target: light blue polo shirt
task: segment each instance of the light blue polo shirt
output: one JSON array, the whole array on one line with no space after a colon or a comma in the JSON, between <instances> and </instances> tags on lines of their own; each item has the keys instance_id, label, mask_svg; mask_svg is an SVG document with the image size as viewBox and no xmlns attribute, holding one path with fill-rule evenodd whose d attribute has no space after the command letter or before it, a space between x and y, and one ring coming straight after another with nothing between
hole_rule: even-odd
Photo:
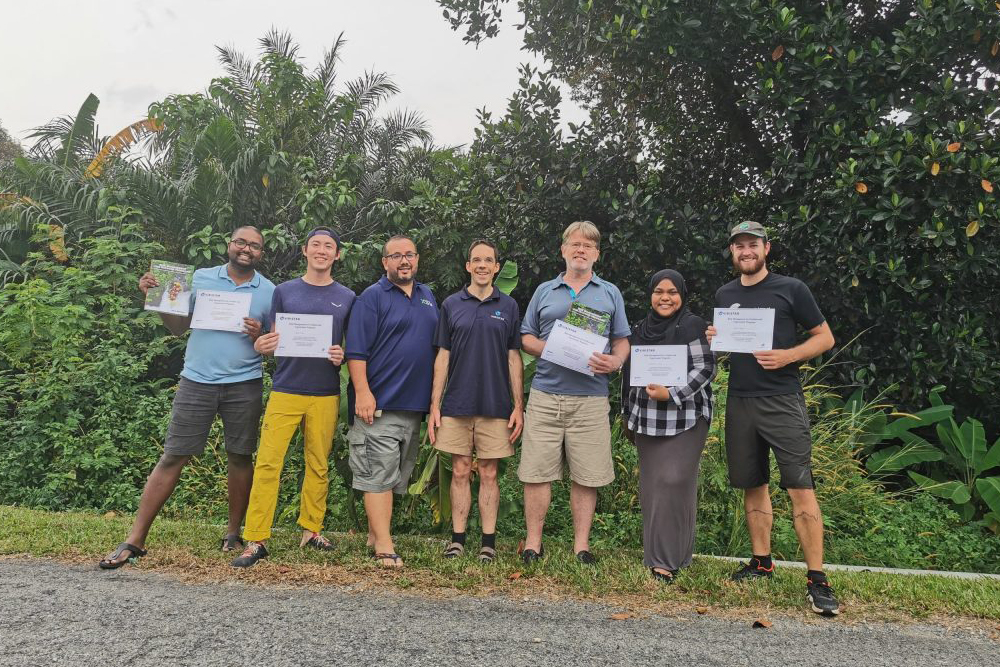
<instances>
[{"instance_id":1,"label":"light blue polo shirt","mask_svg":"<svg viewBox=\"0 0 1000 667\"><path fill-rule=\"evenodd\" d=\"M627 321L624 301L620 291L614 284L603 280L593 273L590 280L579 292L575 292L563 279L564 273L540 285L533 294L522 321L521 332L546 340L556 320L562 319L568 314L571 304L575 301L594 309L611 315L609 347L604 352L610 352L610 339L628 337L631 331ZM577 372L539 358L531 388L555 394L590 396L608 395L609 376L605 373L592 376Z\"/></svg>"},{"instance_id":2,"label":"light blue polo shirt","mask_svg":"<svg viewBox=\"0 0 1000 667\"><path fill-rule=\"evenodd\" d=\"M180 376L192 381L211 384L234 383L262 377L262 357L253 348L253 343L248 335L241 333L199 329L192 329L186 346L184 366ZM193 277L192 312L198 290L233 292L247 289L252 291L250 317L262 322L265 331L275 285L257 271L249 281L237 286L229 276L226 265L196 270Z\"/></svg>"}]
</instances>

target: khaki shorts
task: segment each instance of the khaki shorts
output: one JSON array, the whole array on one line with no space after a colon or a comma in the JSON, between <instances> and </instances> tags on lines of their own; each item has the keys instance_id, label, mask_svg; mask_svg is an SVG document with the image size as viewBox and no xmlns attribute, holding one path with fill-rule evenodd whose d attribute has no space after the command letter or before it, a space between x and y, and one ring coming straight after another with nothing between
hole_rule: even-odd
<instances>
[{"instance_id":1,"label":"khaki shorts","mask_svg":"<svg viewBox=\"0 0 1000 667\"><path fill-rule=\"evenodd\" d=\"M551 394L533 388L530 393L526 411L518 478L524 483L544 483L561 479L564 458L568 465L571 480L583 486L600 487L609 484L614 480L611 446L611 435L609 418L610 406L607 396L583 396Z\"/></svg>"},{"instance_id":2,"label":"khaki shorts","mask_svg":"<svg viewBox=\"0 0 1000 667\"><path fill-rule=\"evenodd\" d=\"M385 411L374 419L373 424L368 425L359 417L355 419L347 435L349 447L349 465L353 475L352 488L365 492L379 493L391 490L398 495L405 495L418 456L421 425L424 415L418 412L402 411Z\"/></svg>"},{"instance_id":3,"label":"khaki shorts","mask_svg":"<svg viewBox=\"0 0 1000 667\"><path fill-rule=\"evenodd\" d=\"M505 458L513 455L514 449L509 440L512 430L507 427L508 419L476 416L456 417L443 416L441 420L441 425L436 434L435 448L441 451L462 456L472 456L474 448L477 457L481 459L494 459Z\"/></svg>"}]
</instances>

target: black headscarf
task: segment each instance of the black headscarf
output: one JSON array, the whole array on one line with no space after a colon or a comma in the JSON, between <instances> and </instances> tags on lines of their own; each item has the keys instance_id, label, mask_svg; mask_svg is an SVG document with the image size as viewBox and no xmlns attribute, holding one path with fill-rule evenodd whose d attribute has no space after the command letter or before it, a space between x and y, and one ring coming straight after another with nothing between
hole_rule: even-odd
<instances>
[{"instance_id":1,"label":"black headscarf","mask_svg":"<svg viewBox=\"0 0 1000 667\"><path fill-rule=\"evenodd\" d=\"M670 269L664 269L654 274L650 279L647 290L647 296L651 297L655 289L663 279L669 279L680 293L682 305L675 313L668 317L664 317L658 314L651 308L646 318L635 326L632 331L631 343L641 345L685 345L703 335L706 327L704 320L690 312L688 308L688 294L683 276L677 271Z\"/></svg>"}]
</instances>

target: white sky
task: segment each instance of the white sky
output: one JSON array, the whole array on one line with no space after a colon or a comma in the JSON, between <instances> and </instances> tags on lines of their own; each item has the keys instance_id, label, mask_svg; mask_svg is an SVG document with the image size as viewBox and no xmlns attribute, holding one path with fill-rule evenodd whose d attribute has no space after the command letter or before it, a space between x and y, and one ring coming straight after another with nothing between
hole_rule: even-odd
<instances>
[{"instance_id":1,"label":"white sky","mask_svg":"<svg viewBox=\"0 0 1000 667\"><path fill-rule=\"evenodd\" d=\"M101 135L110 135L146 115L147 105L170 94L204 92L212 78L223 75L214 46L233 46L248 55L257 55L257 40L272 27L291 33L309 70L343 30L347 40L338 81L345 81L369 70L388 72L401 91L384 109L407 107L424 115L438 145L465 144L473 140L477 109L484 107L499 116L517 85L519 62L539 63L532 55L521 50L521 34L513 26L514 3L507 7L508 16L499 36L477 48L462 41L463 32L452 32L435 0L289 0L284 3L255 0L211 0L139 3L126 0L21 0L3 4L0 48L0 123L23 144L30 129L59 116L74 114L91 91L102 100L97 115ZM578 122L586 116L564 93L564 120Z\"/></svg>"}]
</instances>

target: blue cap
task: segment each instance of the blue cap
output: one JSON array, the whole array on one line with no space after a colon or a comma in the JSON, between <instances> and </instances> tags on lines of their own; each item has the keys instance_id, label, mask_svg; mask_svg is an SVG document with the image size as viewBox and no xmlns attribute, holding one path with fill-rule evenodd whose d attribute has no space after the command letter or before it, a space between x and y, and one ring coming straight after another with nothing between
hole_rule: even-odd
<instances>
[{"instance_id":1,"label":"blue cap","mask_svg":"<svg viewBox=\"0 0 1000 667\"><path fill-rule=\"evenodd\" d=\"M308 233L304 241L303 245L306 245L312 237L319 235L326 235L332 238L336 243L338 249L339 251L341 243L338 233L327 227L316 227Z\"/></svg>"}]
</instances>

